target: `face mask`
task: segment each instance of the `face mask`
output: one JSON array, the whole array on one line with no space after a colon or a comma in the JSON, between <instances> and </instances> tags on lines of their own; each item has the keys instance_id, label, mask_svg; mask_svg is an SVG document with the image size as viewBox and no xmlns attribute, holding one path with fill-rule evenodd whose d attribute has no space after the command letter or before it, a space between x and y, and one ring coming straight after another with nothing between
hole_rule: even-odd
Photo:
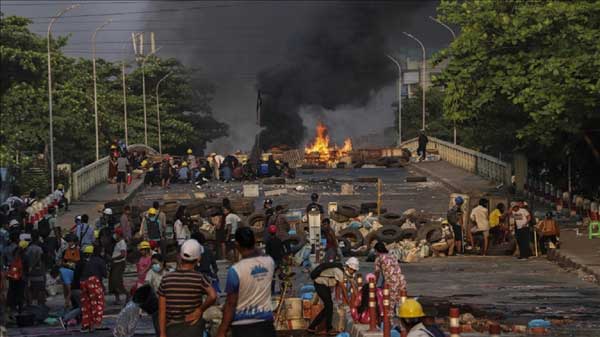
<instances>
[{"instance_id":1,"label":"face mask","mask_svg":"<svg viewBox=\"0 0 600 337\"><path fill-rule=\"evenodd\" d=\"M154 272L158 272L157 273L161 271L162 268L160 264L154 264L152 265L152 269Z\"/></svg>"}]
</instances>

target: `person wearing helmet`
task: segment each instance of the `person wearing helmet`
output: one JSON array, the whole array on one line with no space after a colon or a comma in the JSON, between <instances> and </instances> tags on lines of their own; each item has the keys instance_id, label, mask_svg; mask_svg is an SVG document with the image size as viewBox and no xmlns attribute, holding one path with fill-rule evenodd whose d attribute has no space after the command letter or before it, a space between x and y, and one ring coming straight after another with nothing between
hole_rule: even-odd
<instances>
[{"instance_id":1,"label":"person wearing helmet","mask_svg":"<svg viewBox=\"0 0 600 337\"><path fill-rule=\"evenodd\" d=\"M345 285L346 275L353 282L353 276L359 269L360 265L357 257L351 257L344 264L325 262L318 266L312 271L310 276L314 279L315 291L323 303L324 307L307 328L307 332L313 334L317 333L317 329L324 320L326 323L326 334L330 336L335 336L339 332L333 330L332 320L334 307L333 309L332 287L340 287L345 303L350 303L348 296L348 292Z\"/></svg>"},{"instance_id":2,"label":"person wearing helmet","mask_svg":"<svg viewBox=\"0 0 600 337\"><path fill-rule=\"evenodd\" d=\"M182 244L179 256L179 262L176 270L163 276L157 293L159 300L158 316L160 336L202 336L204 332L204 323L201 319L203 312L216 302L217 294L205 277L195 269L201 259L204 248L195 239L189 239Z\"/></svg>"},{"instance_id":3,"label":"person wearing helmet","mask_svg":"<svg viewBox=\"0 0 600 337\"><path fill-rule=\"evenodd\" d=\"M273 200L269 198L266 198L264 201L263 206L263 210L265 210L273 208Z\"/></svg>"},{"instance_id":4,"label":"person wearing helmet","mask_svg":"<svg viewBox=\"0 0 600 337\"><path fill-rule=\"evenodd\" d=\"M409 298L399 307L398 312L398 317L400 318L400 322L403 329L408 332L407 337L435 337L435 335L427 329L427 328L423 323L424 317L425 319L425 314L421 305L417 300Z\"/></svg>"},{"instance_id":5,"label":"person wearing helmet","mask_svg":"<svg viewBox=\"0 0 600 337\"><path fill-rule=\"evenodd\" d=\"M311 202L307 205L306 210L307 215L311 210L315 209L317 210L322 214L324 214L324 209L322 205L318 203L319 199L319 195L316 193L312 193L311 196Z\"/></svg>"},{"instance_id":6,"label":"person wearing helmet","mask_svg":"<svg viewBox=\"0 0 600 337\"><path fill-rule=\"evenodd\" d=\"M462 208L464 200L461 196L457 196L454 200L454 205L448 210L447 215L447 220L452 227L453 231L454 231L455 249L456 252L462 252L463 244L463 233L464 229L463 218L463 212Z\"/></svg>"},{"instance_id":7,"label":"person wearing helmet","mask_svg":"<svg viewBox=\"0 0 600 337\"><path fill-rule=\"evenodd\" d=\"M275 275L277 272L282 266L287 250L281 239L277 235L278 230L276 225L270 225L267 230L268 232L268 237L266 241L265 253L273 259L275 263ZM276 283L275 278L271 284L271 289L272 293L275 293L275 287Z\"/></svg>"},{"instance_id":8,"label":"person wearing helmet","mask_svg":"<svg viewBox=\"0 0 600 337\"><path fill-rule=\"evenodd\" d=\"M454 232L451 226L447 220L443 220L440 227L441 233L440 239L434 242L431 242L431 246L432 252L434 257L443 256L452 256L454 252L455 239L454 238Z\"/></svg>"},{"instance_id":9,"label":"person wearing helmet","mask_svg":"<svg viewBox=\"0 0 600 337\"><path fill-rule=\"evenodd\" d=\"M25 291L27 287L27 282L24 273L25 250L26 250L30 242L23 240L19 240L18 232L14 232L18 234L11 235L11 244L4 249L3 256L5 253L7 260L7 265L9 269L6 272L6 276L8 280L8 291L6 294L6 304L12 313L21 313L25 303Z\"/></svg>"},{"instance_id":10,"label":"person wearing helmet","mask_svg":"<svg viewBox=\"0 0 600 337\"><path fill-rule=\"evenodd\" d=\"M138 249L141 255L136 265L137 280L136 287L139 287L145 283L146 275L152 264L151 255L152 257L152 251L150 242L147 241L143 241L138 244Z\"/></svg>"},{"instance_id":11,"label":"person wearing helmet","mask_svg":"<svg viewBox=\"0 0 600 337\"><path fill-rule=\"evenodd\" d=\"M191 173L187 162L184 161L179 169L177 173L177 178L178 182L183 183L189 183L191 177Z\"/></svg>"},{"instance_id":12,"label":"person wearing helmet","mask_svg":"<svg viewBox=\"0 0 600 337\"><path fill-rule=\"evenodd\" d=\"M52 196L53 198L58 204L59 209L64 209L65 212L68 211L68 200L65 196L65 188L64 184L61 183L57 184L56 189L53 193Z\"/></svg>"},{"instance_id":13,"label":"person wearing helmet","mask_svg":"<svg viewBox=\"0 0 600 337\"><path fill-rule=\"evenodd\" d=\"M153 207L149 208L147 212L144 215L140 228L140 232L145 240L154 241L160 244L161 254L166 255L166 243L167 243L165 235L167 229L166 214L159 209L160 205L158 201L153 201Z\"/></svg>"},{"instance_id":14,"label":"person wearing helmet","mask_svg":"<svg viewBox=\"0 0 600 337\"><path fill-rule=\"evenodd\" d=\"M81 323L82 331L94 332L94 329L101 326L104 312L105 298L102 280L107 276L106 263L99 255L100 248L89 245L84 247L83 252L83 257L84 263L80 278L80 286L81 292L80 296L81 304L82 321Z\"/></svg>"},{"instance_id":15,"label":"person wearing helmet","mask_svg":"<svg viewBox=\"0 0 600 337\"><path fill-rule=\"evenodd\" d=\"M332 262L337 260L338 258L342 259L342 255L338 256L338 250L339 246L337 238L335 232L331 226L331 222L329 218L325 218L322 220L321 233L321 238L326 239L325 256L326 261Z\"/></svg>"},{"instance_id":16,"label":"person wearing helmet","mask_svg":"<svg viewBox=\"0 0 600 337\"><path fill-rule=\"evenodd\" d=\"M545 218L539 222L536 226L536 230L539 236L539 243L542 254L545 255L548 248L556 248L557 245L560 239L560 229L558 223L553 218L552 212L547 212Z\"/></svg>"},{"instance_id":17,"label":"person wearing helmet","mask_svg":"<svg viewBox=\"0 0 600 337\"><path fill-rule=\"evenodd\" d=\"M396 308L401 302L401 290L406 290L406 281L397 258L393 255L389 253L384 243L378 241L374 247L377 255L374 263L375 267L375 275L376 281L385 281L385 284L389 286L390 294L390 300L391 308ZM392 314L393 310L389 313Z\"/></svg>"}]
</instances>

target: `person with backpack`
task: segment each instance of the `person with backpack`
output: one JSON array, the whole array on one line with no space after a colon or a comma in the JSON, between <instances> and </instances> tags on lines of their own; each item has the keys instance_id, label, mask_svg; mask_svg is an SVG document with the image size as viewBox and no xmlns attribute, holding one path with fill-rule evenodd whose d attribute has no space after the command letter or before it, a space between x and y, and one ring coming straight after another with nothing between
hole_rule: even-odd
<instances>
[{"instance_id":1,"label":"person with backpack","mask_svg":"<svg viewBox=\"0 0 600 337\"><path fill-rule=\"evenodd\" d=\"M326 262L319 265L312 271L310 275L314 282L316 292L323 303L324 307L307 328L307 332L313 334L317 333L317 328L324 320L326 323L326 334L330 336L336 336L339 332L333 330L332 322L334 307L333 309L332 287L339 287L345 302L350 303L348 296L348 292L345 285L345 275L352 277L359 269L359 262L357 258L352 257L347 260L345 264Z\"/></svg>"},{"instance_id":2,"label":"person with backpack","mask_svg":"<svg viewBox=\"0 0 600 337\"><path fill-rule=\"evenodd\" d=\"M461 196L457 196L454 201L454 205L448 210L447 215L447 222L451 225L454 232L455 248L455 253L462 253L463 235L463 230L464 226L463 221L463 212L462 207L464 200Z\"/></svg>"},{"instance_id":3,"label":"person with backpack","mask_svg":"<svg viewBox=\"0 0 600 337\"><path fill-rule=\"evenodd\" d=\"M39 237L37 230L34 230L31 234L31 241L24 253L25 261L25 275L27 275L28 289L28 304L35 300L38 305L44 305L46 301L46 264L44 260L45 255Z\"/></svg>"},{"instance_id":4,"label":"person with backpack","mask_svg":"<svg viewBox=\"0 0 600 337\"><path fill-rule=\"evenodd\" d=\"M77 225L75 229L75 234L77 235L79 242L79 247L82 248L94 244L95 238L94 233L94 229L88 224L89 218L87 214L83 214L81 217L81 220Z\"/></svg>"},{"instance_id":5,"label":"person with backpack","mask_svg":"<svg viewBox=\"0 0 600 337\"><path fill-rule=\"evenodd\" d=\"M147 211L147 215L144 217L141 228L143 232L143 236L144 240L150 241L154 241L157 243L159 243L162 237L162 225L160 219L158 215L158 210L153 207Z\"/></svg>"},{"instance_id":6,"label":"person with backpack","mask_svg":"<svg viewBox=\"0 0 600 337\"><path fill-rule=\"evenodd\" d=\"M25 293L27 285L25 274L25 251L29 244L27 241L21 240L15 245L9 245L8 248L13 250L9 254L11 261L6 275L8 280L8 289L6 301L6 304L12 313L21 313L24 305Z\"/></svg>"}]
</instances>

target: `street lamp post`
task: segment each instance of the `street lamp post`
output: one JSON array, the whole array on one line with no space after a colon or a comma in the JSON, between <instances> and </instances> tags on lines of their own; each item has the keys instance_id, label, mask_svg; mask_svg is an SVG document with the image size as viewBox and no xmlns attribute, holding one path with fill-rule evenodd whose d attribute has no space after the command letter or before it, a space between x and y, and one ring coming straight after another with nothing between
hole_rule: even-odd
<instances>
[{"instance_id":1,"label":"street lamp post","mask_svg":"<svg viewBox=\"0 0 600 337\"><path fill-rule=\"evenodd\" d=\"M398 129L399 127L398 136L398 140L397 145L400 149L401 145L402 139L402 103L402 69L400 63L395 58L390 55L386 55L391 61L395 63L398 69L398 125Z\"/></svg>"},{"instance_id":2,"label":"street lamp post","mask_svg":"<svg viewBox=\"0 0 600 337\"><path fill-rule=\"evenodd\" d=\"M141 66L142 72L142 87L143 103L144 125L144 144L148 146L147 127L147 115L146 104L145 83L145 65L146 61L149 57L157 52L161 48L158 48L150 53L145 57L142 60Z\"/></svg>"},{"instance_id":3,"label":"street lamp post","mask_svg":"<svg viewBox=\"0 0 600 337\"><path fill-rule=\"evenodd\" d=\"M404 32L404 34L419 43L421 47L422 51L422 78L421 82L422 86L422 129L425 130L426 126L425 118L426 114L426 92L425 83L427 74L426 71L426 53L424 45L421 41L411 34Z\"/></svg>"},{"instance_id":4,"label":"street lamp post","mask_svg":"<svg viewBox=\"0 0 600 337\"><path fill-rule=\"evenodd\" d=\"M162 81L169 77L172 73L173 72L169 72L157 82L155 91L156 97L157 120L158 136L158 142L159 152L162 156L162 147L161 132L160 115L159 94L159 87Z\"/></svg>"},{"instance_id":5,"label":"street lamp post","mask_svg":"<svg viewBox=\"0 0 600 337\"><path fill-rule=\"evenodd\" d=\"M456 35L453 29L441 21L431 16L429 16L430 19L435 22L439 24L448 30L451 34L453 38L453 42L456 38ZM457 135L456 120L453 120L454 127L453 130L453 141L456 146L457 143Z\"/></svg>"},{"instance_id":6,"label":"street lamp post","mask_svg":"<svg viewBox=\"0 0 600 337\"><path fill-rule=\"evenodd\" d=\"M126 91L127 93L126 84L126 58L124 55L122 62L122 77L123 97L123 101L124 123L124 129L125 141L125 145L128 146L128 127L127 104L127 96ZM122 50L124 51L128 41L125 41L124 46L123 44Z\"/></svg>"},{"instance_id":7,"label":"street lamp post","mask_svg":"<svg viewBox=\"0 0 600 337\"><path fill-rule=\"evenodd\" d=\"M111 19L107 19L101 26L97 27L92 36L92 54L93 76L94 103L95 134L96 148L96 161L100 160L99 159L99 128L98 119L97 96L97 92L96 69L96 36L98 32L112 21Z\"/></svg>"},{"instance_id":8,"label":"street lamp post","mask_svg":"<svg viewBox=\"0 0 600 337\"><path fill-rule=\"evenodd\" d=\"M50 21L47 32L47 59L48 81L48 92L49 124L49 140L50 162L51 190L54 191L55 184L54 163L53 131L53 105L52 94L51 61L51 48L50 43L51 33L51 29L55 21L60 17L67 12L71 10L79 7L79 5L75 4L64 9L57 13Z\"/></svg>"}]
</instances>

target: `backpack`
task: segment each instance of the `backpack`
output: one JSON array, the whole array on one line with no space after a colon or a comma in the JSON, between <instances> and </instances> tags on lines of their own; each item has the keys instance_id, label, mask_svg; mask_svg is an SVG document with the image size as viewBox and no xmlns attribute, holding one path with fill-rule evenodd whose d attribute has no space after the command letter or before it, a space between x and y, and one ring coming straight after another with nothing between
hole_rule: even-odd
<instances>
[{"instance_id":1,"label":"backpack","mask_svg":"<svg viewBox=\"0 0 600 337\"><path fill-rule=\"evenodd\" d=\"M80 251L78 247L72 248L68 247L65 251L63 256L63 260L66 262L71 262L76 263L80 261Z\"/></svg>"},{"instance_id":2,"label":"backpack","mask_svg":"<svg viewBox=\"0 0 600 337\"><path fill-rule=\"evenodd\" d=\"M44 238L46 238L50 235L50 231L51 232L49 219L47 217L43 217L38 223L38 231L40 236Z\"/></svg>"},{"instance_id":3,"label":"backpack","mask_svg":"<svg viewBox=\"0 0 600 337\"><path fill-rule=\"evenodd\" d=\"M23 273L23 264L22 260L20 256L16 256L11 263L9 267L9 269L7 273L7 277L11 280L17 281L22 279Z\"/></svg>"},{"instance_id":4,"label":"backpack","mask_svg":"<svg viewBox=\"0 0 600 337\"><path fill-rule=\"evenodd\" d=\"M338 262L324 262L317 266L310 274L311 279L314 280L319 277L324 270L332 268L337 268L343 271L344 268L342 264Z\"/></svg>"},{"instance_id":5,"label":"backpack","mask_svg":"<svg viewBox=\"0 0 600 337\"><path fill-rule=\"evenodd\" d=\"M150 239L158 239L161 237L160 228L160 223L158 215L152 219L149 217L146 218L146 222L148 237Z\"/></svg>"}]
</instances>

